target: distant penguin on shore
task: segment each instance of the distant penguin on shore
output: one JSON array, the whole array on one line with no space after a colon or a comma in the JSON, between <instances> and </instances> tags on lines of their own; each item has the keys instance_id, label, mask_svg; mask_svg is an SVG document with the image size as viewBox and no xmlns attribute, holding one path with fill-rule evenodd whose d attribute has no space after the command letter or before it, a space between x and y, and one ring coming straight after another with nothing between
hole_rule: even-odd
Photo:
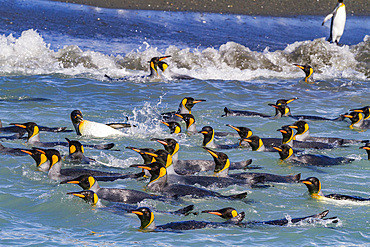
<instances>
[{"instance_id":1,"label":"distant penguin on shore","mask_svg":"<svg viewBox=\"0 0 370 247\"><path fill-rule=\"evenodd\" d=\"M328 39L329 42L335 43L338 45L341 37L343 33L346 21L346 12L345 5L342 0L338 0L338 3L332 12L326 16L322 24L323 26L326 21L327 21L332 18L330 31L330 35Z\"/></svg>"}]
</instances>

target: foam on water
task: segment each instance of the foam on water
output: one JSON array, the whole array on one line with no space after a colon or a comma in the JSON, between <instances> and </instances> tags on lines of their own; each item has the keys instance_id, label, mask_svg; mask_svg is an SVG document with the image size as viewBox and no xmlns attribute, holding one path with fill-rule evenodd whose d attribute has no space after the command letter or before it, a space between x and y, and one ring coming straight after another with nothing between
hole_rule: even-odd
<instances>
[{"instance_id":1,"label":"foam on water","mask_svg":"<svg viewBox=\"0 0 370 247\"><path fill-rule=\"evenodd\" d=\"M312 41L298 41L289 45L283 50L269 51L268 47L262 52L252 51L247 47L234 42L228 42L217 48L195 49L189 48L181 49L172 45L167 48L163 54L155 47L147 45L145 51L132 51L124 56L105 54L89 50L85 51L75 45L66 46L56 51L50 49L51 44L46 44L42 37L36 30L31 29L23 32L18 39L11 34L7 36L0 35L0 75L16 75L63 74L67 76L87 76L102 80L104 73L114 77L132 76L128 79L141 82L140 77L147 74L150 59L155 56L171 55L171 58L165 59L170 66L168 74L172 72L178 74L183 74L204 80L237 80L246 81L261 78L274 78L283 79L300 78L304 75L301 70L292 65L293 63L304 64L310 64L315 69L315 78L321 80L340 78L363 80L369 80L369 64L368 59L370 51L370 39L367 35L363 41L356 45L349 46L345 45L341 47L326 42L324 38L316 39Z\"/></svg>"}]
</instances>

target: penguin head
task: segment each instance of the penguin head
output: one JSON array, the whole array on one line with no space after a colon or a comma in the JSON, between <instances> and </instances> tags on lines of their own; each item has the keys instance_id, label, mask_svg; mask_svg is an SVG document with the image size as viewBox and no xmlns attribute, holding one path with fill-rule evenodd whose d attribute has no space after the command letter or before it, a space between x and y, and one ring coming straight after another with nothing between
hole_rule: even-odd
<instances>
[{"instance_id":1,"label":"penguin head","mask_svg":"<svg viewBox=\"0 0 370 247\"><path fill-rule=\"evenodd\" d=\"M283 137L282 142L284 144L286 144L292 141L293 139L293 132L292 128L288 125L284 125L286 126L282 126L280 129L276 130L281 132Z\"/></svg>"},{"instance_id":2,"label":"penguin head","mask_svg":"<svg viewBox=\"0 0 370 247\"><path fill-rule=\"evenodd\" d=\"M298 120L300 121L297 121L293 124L288 126L291 128L293 128L297 130L297 133L295 134L300 135L305 133L309 130L309 126L306 121L302 120Z\"/></svg>"},{"instance_id":3,"label":"penguin head","mask_svg":"<svg viewBox=\"0 0 370 247\"><path fill-rule=\"evenodd\" d=\"M163 72L168 68L168 64L164 62L161 61L167 58L172 56L165 56L163 57L153 57L150 61L150 68L151 72L150 76L155 76L153 75L159 76L158 71L158 66Z\"/></svg>"},{"instance_id":4,"label":"penguin head","mask_svg":"<svg viewBox=\"0 0 370 247\"><path fill-rule=\"evenodd\" d=\"M204 137L203 142L203 146L207 146L209 144L214 140L214 136L215 134L213 128L210 126L204 126L201 131L197 132L203 134Z\"/></svg>"},{"instance_id":5,"label":"penguin head","mask_svg":"<svg viewBox=\"0 0 370 247\"><path fill-rule=\"evenodd\" d=\"M69 180L62 181L60 184L67 184L65 183L71 184L75 184L79 185L82 189L86 190L90 190L92 187L96 182L95 178L93 176L85 174L73 179Z\"/></svg>"},{"instance_id":6,"label":"penguin head","mask_svg":"<svg viewBox=\"0 0 370 247\"><path fill-rule=\"evenodd\" d=\"M223 218L228 220L229 219L236 217L238 214L236 210L234 208L230 207L226 207L218 210L205 210L201 212L203 213L207 213L219 216Z\"/></svg>"},{"instance_id":7,"label":"penguin head","mask_svg":"<svg viewBox=\"0 0 370 247\"><path fill-rule=\"evenodd\" d=\"M241 138L248 138L253 135L253 134L252 130L246 127L236 127L229 124L226 124L226 126L230 127L235 130L236 130L240 137Z\"/></svg>"},{"instance_id":8,"label":"penguin head","mask_svg":"<svg viewBox=\"0 0 370 247\"><path fill-rule=\"evenodd\" d=\"M175 133L176 134L181 133L181 127L179 123L177 122L172 121L168 122L161 121L161 123L162 123L168 127L169 127L170 131L171 134Z\"/></svg>"},{"instance_id":9,"label":"penguin head","mask_svg":"<svg viewBox=\"0 0 370 247\"><path fill-rule=\"evenodd\" d=\"M245 138L242 140L248 142L252 149L252 151L256 151L258 150L264 145L262 139L259 137L255 135L253 135L248 138Z\"/></svg>"},{"instance_id":10,"label":"penguin head","mask_svg":"<svg viewBox=\"0 0 370 247\"><path fill-rule=\"evenodd\" d=\"M72 111L70 115L72 123L77 124L78 124L83 121L83 116L81 111L79 110L76 110Z\"/></svg>"},{"instance_id":11,"label":"penguin head","mask_svg":"<svg viewBox=\"0 0 370 247\"><path fill-rule=\"evenodd\" d=\"M26 122L28 123L18 124L12 124L14 125L21 128L26 129L27 133L28 133L28 137L27 139L29 140L34 137L38 135L40 130L37 124L33 122Z\"/></svg>"},{"instance_id":12,"label":"penguin head","mask_svg":"<svg viewBox=\"0 0 370 247\"><path fill-rule=\"evenodd\" d=\"M206 151L211 154L215 162L215 167L214 172L216 176L219 175L224 176L223 172L224 174L225 172L226 176L228 175L228 171L230 166L230 162L228 157L225 153L221 152L217 152L210 149L211 148L203 147Z\"/></svg>"},{"instance_id":13,"label":"penguin head","mask_svg":"<svg viewBox=\"0 0 370 247\"><path fill-rule=\"evenodd\" d=\"M306 64L307 65L293 64L304 71L305 75L306 75L305 80L306 83L311 82L312 82L312 75L314 71L312 67L311 66Z\"/></svg>"},{"instance_id":14,"label":"penguin head","mask_svg":"<svg viewBox=\"0 0 370 247\"><path fill-rule=\"evenodd\" d=\"M370 159L370 144L368 141L365 146L360 147L359 149L363 149L367 151L369 161Z\"/></svg>"},{"instance_id":15,"label":"penguin head","mask_svg":"<svg viewBox=\"0 0 370 247\"><path fill-rule=\"evenodd\" d=\"M44 151L47 158L49 159L50 163L50 168L51 168L57 163L61 161L61 156L59 151L55 149L46 149L42 150ZM38 150L40 150L39 148Z\"/></svg>"},{"instance_id":16,"label":"penguin head","mask_svg":"<svg viewBox=\"0 0 370 247\"><path fill-rule=\"evenodd\" d=\"M76 196L81 198L86 202L94 206L98 203L99 199L96 193L90 190L83 190L85 191L73 192L69 192L66 194L72 194L70 195Z\"/></svg>"},{"instance_id":17,"label":"penguin head","mask_svg":"<svg viewBox=\"0 0 370 247\"><path fill-rule=\"evenodd\" d=\"M50 162L47 157L44 151L39 149L34 149L30 150L20 150L24 153L28 154L35 160L37 167L40 167L47 162L49 162L48 167L49 169L50 163Z\"/></svg>"},{"instance_id":18,"label":"penguin head","mask_svg":"<svg viewBox=\"0 0 370 247\"><path fill-rule=\"evenodd\" d=\"M191 97L186 97L181 101L180 106L181 109L182 107L188 110L189 114L191 114L191 110L196 103L207 101L202 99L197 100ZM181 112L180 110L180 113L184 113L186 112Z\"/></svg>"},{"instance_id":19,"label":"penguin head","mask_svg":"<svg viewBox=\"0 0 370 247\"><path fill-rule=\"evenodd\" d=\"M146 154L151 156L154 157L154 160L161 163L167 168L172 165L172 157L170 153L165 150L161 149L160 149L153 152L145 152Z\"/></svg>"},{"instance_id":20,"label":"penguin head","mask_svg":"<svg viewBox=\"0 0 370 247\"><path fill-rule=\"evenodd\" d=\"M343 3L343 0L338 0L339 3Z\"/></svg>"},{"instance_id":21,"label":"penguin head","mask_svg":"<svg viewBox=\"0 0 370 247\"><path fill-rule=\"evenodd\" d=\"M137 215L141 222L140 230L141 229L153 229L155 228L154 219L154 215L152 211L148 208L146 207L141 207L137 209L130 212Z\"/></svg>"},{"instance_id":22,"label":"penguin head","mask_svg":"<svg viewBox=\"0 0 370 247\"><path fill-rule=\"evenodd\" d=\"M350 111L363 113L364 115L364 120L368 119L369 117L370 119L370 106L365 106L365 107L357 109L351 109Z\"/></svg>"},{"instance_id":23,"label":"penguin head","mask_svg":"<svg viewBox=\"0 0 370 247\"><path fill-rule=\"evenodd\" d=\"M355 112L355 111L348 114L342 115L345 117L350 119L351 123L350 128L353 128L353 125L357 123L358 123L364 119L364 114L360 112Z\"/></svg>"},{"instance_id":24,"label":"penguin head","mask_svg":"<svg viewBox=\"0 0 370 247\"><path fill-rule=\"evenodd\" d=\"M303 180L300 180L300 182L304 183L308 189L309 192L311 196L316 197L314 196L319 196L319 195L321 191L321 183L318 178L314 177L310 177Z\"/></svg>"},{"instance_id":25,"label":"penguin head","mask_svg":"<svg viewBox=\"0 0 370 247\"><path fill-rule=\"evenodd\" d=\"M195 119L193 115L191 114L174 114L177 116L183 119L183 121L186 123L186 127L187 129L195 123Z\"/></svg>"},{"instance_id":26,"label":"penguin head","mask_svg":"<svg viewBox=\"0 0 370 247\"><path fill-rule=\"evenodd\" d=\"M154 157L150 155L147 154L147 152L152 153L156 152L155 151L154 149L150 148L137 148L128 146L127 149L130 149L140 154L144 161L144 164L148 164L154 161Z\"/></svg>"},{"instance_id":27,"label":"penguin head","mask_svg":"<svg viewBox=\"0 0 370 247\"><path fill-rule=\"evenodd\" d=\"M171 138L160 139L156 138L152 138L151 140L153 141L157 141L158 143L162 144L167 152L173 156L175 154L179 151L179 145L177 141L175 139Z\"/></svg>"},{"instance_id":28,"label":"penguin head","mask_svg":"<svg viewBox=\"0 0 370 247\"><path fill-rule=\"evenodd\" d=\"M163 177L167 178L166 175L167 175L166 168L162 163L156 161L149 164L139 165L132 165L129 167L136 167L148 170L151 176L149 184Z\"/></svg>"},{"instance_id":29,"label":"penguin head","mask_svg":"<svg viewBox=\"0 0 370 247\"><path fill-rule=\"evenodd\" d=\"M291 115L290 108L286 105L297 99L299 98L297 97L293 98L288 100L282 99L277 100L276 104L268 104L276 109L275 111L276 115L282 114L280 115L282 116L287 116Z\"/></svg>"},{"instance_id":30,"label":"penguin head","mask_svg":"<svg viewBox=\"0 0 370 247\"><path fill-rule=\"evenodd\" d=\"M284 144L278 147L272 147L279 152L280 158L281 160L285 160L292 156L293 154L293 149L288 144Z\"/></svg>"},{"instance_id":31,"label":"penguin head","mask_svg":"<svg viewBox=\"0 0 370 247\"><path fill-rule=\"evenodd\" d=\"M80 153L78 152L84 153L84 149L82 144L78 141L74 140L71 140L67 138L65 138L67 141L69 145L69 154Z\"/></svg>"}]
</instances>

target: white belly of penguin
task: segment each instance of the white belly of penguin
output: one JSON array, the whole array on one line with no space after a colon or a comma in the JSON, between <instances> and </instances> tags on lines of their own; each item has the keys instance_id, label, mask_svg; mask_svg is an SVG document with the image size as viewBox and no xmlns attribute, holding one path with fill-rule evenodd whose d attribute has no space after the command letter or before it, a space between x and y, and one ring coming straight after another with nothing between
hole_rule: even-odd
<instances>
[{"instance_id":1,"label":"white belly of penguin","mask_svg":"<svg viewBox=\"0 0 370 247\"><path fill-rule=\"evenodd\" d=\"M79 129L82 136L102 137L115 136L120 136L125 135L124 133L111 127L101 123L93 122L85 120L79 124Z\"/></svg>"},{"instance_id":2,"label":"white belly of penguin","mask_svg":"<svg viewBox=\"0 0 370 247\"><path fill-rule=\"evenodd\" d=\"M332 31L332 41L336 41L339 42L339 40L341 37L343 33L346 21L346 12L345 7L340 7L337 11L335 16L333 18L333 23L331 33Z\"/></svg>"}]
</instances>

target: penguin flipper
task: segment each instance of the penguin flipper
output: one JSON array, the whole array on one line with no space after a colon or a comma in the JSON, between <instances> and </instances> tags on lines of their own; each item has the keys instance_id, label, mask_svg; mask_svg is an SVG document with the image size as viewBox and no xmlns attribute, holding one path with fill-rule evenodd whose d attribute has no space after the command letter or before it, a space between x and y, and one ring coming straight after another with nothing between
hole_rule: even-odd
<instances>
[{"instance_id":1,"label":"penguin flipper","mask_svg":"<svg viewBox=\"0 0 370 247\"><path fill-rule=\"evenodd\" d=\"M107 144L95 144L89 145L83 144L84 147L88 147L100 150L107 150L113 148L115 144L113 143L109 143ZM116 149L115 151L117 151Z\"/></svg>"},{"instance_id":2,"label":"penguin flipper","mask_svg":"<svg viewBox=\"0 0 370 247\"><path fill-rule=\"evenodd\" d=\"M327 21L332 18L334 13L333 12L329 14L324 18L324 19L322 23L322 25L324 25L326 21Z\"/></svg>"},{"instance_id":3,"label":"penguin flipper","mask_svg":"<svg viewBox=\"0 0 370 247\"><path fill-rule=\"evenodd\" d=\"M179 215L183 215L187 216L190 212L191 211L194 209L194 205L191 205L187 206L178 210L174 211L175 212L171 212L171 214Z\"/></svg>"},{"instance_id":4,"label":"penguin flipper","mask_svg":"<svg viewBox=\"0 0 370 247\"><path fill-rule=\"evenodd\" d=\"M111 127L115 129L119 129L132 127L136 127L137 126L126 123L110 123L106 124L106 125Z\"/></svg>"}]
</instances>

